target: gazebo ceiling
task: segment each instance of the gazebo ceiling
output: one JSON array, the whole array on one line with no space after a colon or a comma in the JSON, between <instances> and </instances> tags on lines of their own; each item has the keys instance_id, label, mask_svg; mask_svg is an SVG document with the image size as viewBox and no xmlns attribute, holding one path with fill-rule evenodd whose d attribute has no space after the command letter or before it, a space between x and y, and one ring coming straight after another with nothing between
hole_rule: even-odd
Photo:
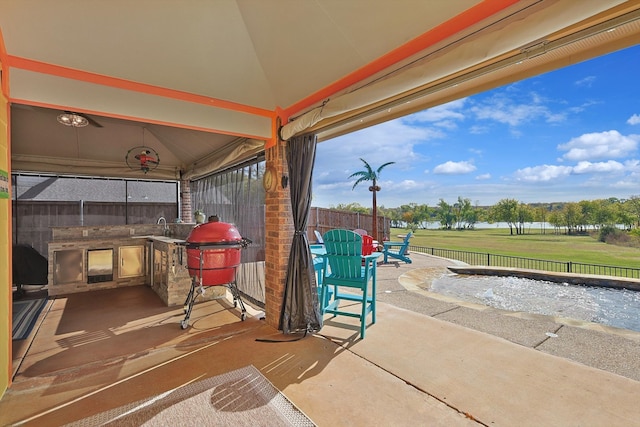
<instances>
[{"instance_id":1,"label":"gazebo ceiling","mask_svg":"<svg viewBox=\"0 0 640 427\"><path fill-rule=\"evenodd\" d=\"M0 0L0 56L3 90L12 103L12 157L14 169L61 172L65 165L74 165L74 173L87 173L103 165L105 174L122 176L122 149L144 134L164 152L162 177L176 176L178 170L192 177L260 151L258 140L272 142L276 137L276 118L297 120L284 131L288 136L311 126L327 138L504 83L638 43L637 12L640 0L583 0L576 2L557 0L459 0L455 1L375 0L186 0L181 2L158 0L113 0L106 2ZM51 121L60 109L91 114L106 127L73 131ZM559 57L545 53L562 39L573 48ZM203 158L219 157L214 166L203 167ZM519 70L503 71L519 61ZM624 30L606 33L611 27Z\"/></svg>"},{"instance_id":2,"label":"gazebo ceiling","mask_svg":"<svg viewBox=\"0 0 640 427\"><path fill-rule=\"evenodd\" d=\"M14 170L27 171L50 172L62 174L115 176L135 178L176 179L183 175L196 171L201 175L207 174L224 165L260 153L264 148L264 141L150 123L145 123L109 117L89 116L103 127L90 125L78 128L64 126L58 123L57 116L63 111L53 109L17 104L12 105L12 161ZM145 146L153 148L159 154L160 162L159 167L146 175L139 169L130 169L125 162L125 154L135 146Z\"/></svg>"},{"instance_id":3,"label":"gazebo ceiling","mask_svg":"<svg viewBox=\"0 0 640 427\"><path fill-rule=\"evenodd\" d=\"M105 2L51 1L17 1L1 1L2 15L0 22L8 54L15 57L192 94L224 100L272 111L277 107L288 107L382 56L393 49L482 2L477 0L391 2L387 0L346 1L338 0L280 0L270 1L248 0L179 1L151 0L113 0Z\"/></svg>"}]
</instances>

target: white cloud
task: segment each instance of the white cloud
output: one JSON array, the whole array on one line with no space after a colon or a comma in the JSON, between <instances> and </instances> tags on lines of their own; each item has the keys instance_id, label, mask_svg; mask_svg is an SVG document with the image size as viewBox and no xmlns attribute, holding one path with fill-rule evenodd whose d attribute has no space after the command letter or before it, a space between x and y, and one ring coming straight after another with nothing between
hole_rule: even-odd
<instances>
[{"instance_id":1,"label":"white cloud","mask_svg":"<svg viewBox=\"0 0 640 427\"><path fill-rule=\"evenodd\" d=\"M488 133L490 129L489 128L485 126L474 125L469 128L469 133L479 135Z\"/></svg>"},{"instance_id":2,"label":"white cloud","mask_svg":"<svg viewBox=\"0 0 640 427\"><path fill-rule=\"evenodd\" d=\"M573 83L577 86L587 87L591 87L596 80L596 76L588 76L584 78L576 81Z\"/></svg>"},{"instance_id":3,"label":"white cloud","mask_svg":"<svg viewBox=\"0 0 640 427\"><path fill-rule=\"evenodd\" d=\"M637 167L640 162L634 161L629 161L624 164L613 160L605 162L598 162L580 161L575 166L543 165L523 168L516 171L514 175L517 181L536 183L549 182L562 179L572 175L577 175L598 174L602 175L611 174L618 174L630 171L633 172Z\"/></svg>"},{"instance_id":4,"label":"white cloud","mask_svg":"<svg viewBox=\"0 0 640 427\"><path fill-rule=\"evenodd\" d=\"M542 106L530 105L508 105L502 102L498 102L491 105L486 105L478 107L473 107L472 110L476 115L478 119L494 120L500 123L507 124L511 126L517 126L532 119L532 118L541 116L546 112L546 108Z\"/></svg>"},{"instance_id":5,"label":"white cloud","mask_svg":"<svg viewBox=\"0 0 640 427\"><path fill-rule=\"evenodd\" d=\"M398 183L388 183L385 187L386 189L393 190L409 190L421 188L422 186L419 184L414 180L404 180Z\"/></svg>"},{"instance_id":6,"label":"white cloud","mask_svg":"<svg viewBox=\"0 0 640 427\"><path fill-rule=\"evenodd\" d=\"M448 130L453 130L457 129L458 126L456 122L452 120L445 120L438 122L434 123L435 126Z\"/></svg>"},{"instance_id":7,"label":"white cloud","mask_svg":"<svg viewBox=\"0 0 640 427\"><path fill-rule=\"evenodd\" d=\"M565 120L567 116L563 113L554 113L544 104L545 100L534 92L527 95L527 99L520 101L516 101L515 98L509 97L504 93L500 93L485 100L471 109L478 119L487 120L491 120L508 125L513 127L542 118L547 122L552 123L557 123ZM517 92L512 89L511 91L507 90L509 94Z\"/></svg>"},{"instance_id":8,"label":"white cloud","mask_svg":"<svg viewBox=\"0 0 640 427\"><path fill-rule=\"evenodd\" d=\"M611 184L611 187L619 189L623 189L631 191L636 190L638 186L638 182L636 181L622 180Z\"/></svg>"},{"instance_id":9,"label":"white cloud","mask_svg":"<svg viewBox=\"0 0 640 427\"><path fill-rule=\"evenodd\" d=\"M558 123L563 122L567 119L567 115L564 113L548 113L546 116L546 122L549 123Z\"/></svg>"},{"instance_id":10,"label":"white cloud","mask_svg":"<svg viewBox=\"0 0 640 427\"><path fill-rule=\"evenodd\" d=\"M577 175L598 174L602 175L629 172L633 173L636 169L640 170L640 161L634 160L628 161L623 164L614 160L610 160L606 162L598 162L580 161L575 166L543 165L523 168L516 171L514 175L516 180L520 181L536 183L537 182L547 182L564 178L570 175Z\"/></svg>"},{"instance_id":11,"label":"white cloud","mask_svg":"<svg viewBox=\"0 0 640 427\"><path fill-rule=\"evenodd\" d=\"M635 173L640 172L640 160L636 159L629 159L624 162L625 168L630 171Z\"/></svg>"},{"instance_id":12,"label":"white cloud","mask_svg":"<svg viewBox=\"0 0 640 427\"><path fill-rule=\"evenodd\" d=\"M448 103L433 107L428 109L408 116L403 119L406 122L411 123L418 122L422 123L427 122L433 123L450 121L455 120L464 120L465 116L460 111L465 105L467 98L456 100Z\"/></svg>"},{"instance_id":13,"label":"white cloud","mask_svg":"<svg viewBox=\"0 0 640 427\"><path fill-rule=\"evenodd\" d=\"M638 114L633 114L627 121L627 123L631 125L635 125L640 124L640 115Z\"/></svg>"},{"instance_id":14,"label":"white cloud","mask_svg":"<svg viewBox=\"0 0 640 427\"><path fill-rule=\"evenodd\" d=\"M574 167L572 172L575 174L600 173L616 173L621 172L625 170L625 166L617 161L610 160L607 162L602 162L592 163L588 161L581 161Z\"/></svg>"},{"instance_id":15,"label":"white cloud","mask_svg":"<svg viewBox=\"0 0 640 427\"><path fill-rule=\"evenodd\" d=\"M476 167L471 163L467 161L454 162L452 161L448 161L439 165L434 168L433 173L438 174L456 175L465 174L475 171Z\"/></svg>"},{"instance_id":16,"label":"white cloud","mask_svg":"<svg viewBox=\"0 0 640 427\"><path fill-rule=\"evenodd\" d=\"M475 177L476 180L487 180L491 178L491 174L489 173L484 173L486 174L482 174Z\"/></svg>"},{"instance_id":17,"label":"white cloud","mask_svg":"<svg viewBox=\"0 0 640 427\"><path fill-rule=\"evenodd\" d=\"M341 181L336 181L324 184L319 184L316 186L314 186L314 191L323 190L332 190L330 191L339 190L351 190L353 183L345 180Z\"/></svg>"},{"instance_id":18,"label":"white cloud","mask_svg":"<svg viewBox=\"0 0 640 427\"><path fill-rule=\"evenodd\" d=\"M547 182L564 178L570 175L574 167L568 166L546 165L540 165L542 166L528 167L518 170L514 173L516 180L521 181L534 183L541 182Z\"/></svg>"},{"instance_id":19,"label":"white cloud","mask_svg":"<svg viewBox=\"0 0 640 427\"><path fill-rule=\"evenodd\" d=\"M444 136L441 131L404 124L400 118L371 127L323 142L318 144L316 162L314 169L314 180L319 184L326 184L337 181L345 181L351 173L362 169L363 165L358 158L364 158L373 168L387 162L393 161L397 163L382 170L383 177L395 170L406 170L424 162L425 158L414 150L415 146Z\"/></svg>"},{"instance_id":20,"label":"white cloud","mask_svg":"<svg viewBox=\"0 0 640 427\"><path fill-rule=\"evenodd\" d=\"M571 107L567 110L572 113L577 114L584 111L591 106L600 104L600 102L592 100L589 100L578 106Z\"/></svg>"},{"instance_id":21,"label":"white cloud","mask_svg":"<svg viewBox=\"0 0 640 427\"><path fill-rule=\"evenodd\" d=\"M620 158L627 156L636 151L640 139L640 135L629 135L627 136L621 135L617 130L605 131L606 132L584 134L576 138L571 139L568 143L558 145L558 150L567 151L562 157L565 159L576 161L584 160Z\"/></svg>"}]
</instances>

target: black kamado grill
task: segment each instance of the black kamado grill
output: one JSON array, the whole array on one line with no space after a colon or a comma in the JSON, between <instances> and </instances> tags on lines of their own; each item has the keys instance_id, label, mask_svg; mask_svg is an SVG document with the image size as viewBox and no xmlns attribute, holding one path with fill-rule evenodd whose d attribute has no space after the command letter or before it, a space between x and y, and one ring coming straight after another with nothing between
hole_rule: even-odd
<instances>
[{"instance_id":1,"label":"black kamado grill","mask_svg":"<svg viewBox=\"0 0 640 427\"><path fill-rule=\"evenodd\" d=\"M187 329L193 306L197 297L205 293L205 287L214 286L225 286L230 290L233 297L234 307L240 304L242 321L246 320L246 310L236 284L236 271L241 259L241 249L245 248L252 241L241 236L235 226L231 224L214 220L210 222L198 225L193 229L186 240L188 272L192 278L190 290L184 305L185 317L181 324L182 329Z\"/></svg>"}]
</instances>

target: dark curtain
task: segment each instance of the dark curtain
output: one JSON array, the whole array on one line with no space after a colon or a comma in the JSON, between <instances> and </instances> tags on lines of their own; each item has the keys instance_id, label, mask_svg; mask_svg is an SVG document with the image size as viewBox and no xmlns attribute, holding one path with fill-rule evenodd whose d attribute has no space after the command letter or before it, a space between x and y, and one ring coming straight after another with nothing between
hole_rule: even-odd
<instances>
[{"instance_id":1,"label":"dark curtain","mask_svg":"<svg viewBox=\"0 0 640 427\"><path fill-rule=\"evenodd\" d=\"M317 138L312 133L291 138L287 145L287 156L292 212L295 231L291 247L285 284L283 305L280 320L280 329L285 333L291 333L303 331L315 332L320 330L322 326L322 318L319 306L315 273L306 233L308 219L311 203L311 187L313 167L315 161Z\"/></svg>"}]
</instances>

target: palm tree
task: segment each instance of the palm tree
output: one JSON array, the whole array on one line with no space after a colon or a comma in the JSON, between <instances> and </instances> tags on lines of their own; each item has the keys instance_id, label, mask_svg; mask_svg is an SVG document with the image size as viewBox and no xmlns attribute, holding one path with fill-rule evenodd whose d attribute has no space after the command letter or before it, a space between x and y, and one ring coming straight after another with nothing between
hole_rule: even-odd
<instances>
[{"instance_id":1,"label":"palm tree","mask_svg":"<svg viewBox=\"0 0 640 427\"><path fill-rule=\"evenodd\" d=\"M353 191L359 183L367 181L372 181L372 185L368 188L373 194L373 207L372 211L373 215L373 231L372 236L374 240L377 240L377 208L376 193L381 190L381 187L377 185L377 181L379 180L382 169L389 165L396 163L394 162L388 162L382 165L375 170L363 159L359 158L364 164L365 170L355 172L349 176L349 179L356 177L358 178L352 188Z\"/></svg>"}]
</instances>

